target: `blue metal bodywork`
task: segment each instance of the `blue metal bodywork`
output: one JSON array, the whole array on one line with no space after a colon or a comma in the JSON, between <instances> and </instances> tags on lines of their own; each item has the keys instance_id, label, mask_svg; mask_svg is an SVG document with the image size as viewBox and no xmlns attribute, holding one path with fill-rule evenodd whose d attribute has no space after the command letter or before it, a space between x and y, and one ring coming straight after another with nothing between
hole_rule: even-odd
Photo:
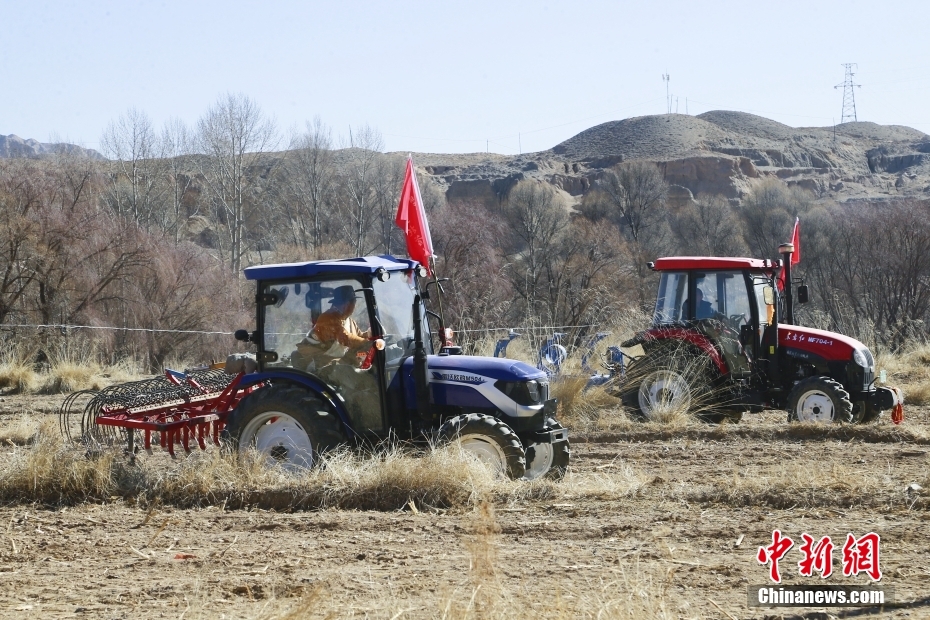
<instances>
[{"instance_id":1,"label":"blue metal bodywork","mask_svg":"<svg viewBox=\"0 0 930 620\"><path fill-rule=\"evenodd\" d=\"M347 430L351 439L356 434L353 428L343 401L329 389L325 382L314 376L302 372L282 369L252 373L244 376L240 384L242 388L268 381L279 383L290 383L307 388L311 392L319 396L322 401L330 406Z\"/></svg>"},{"instance_id":2,"label":"blue metal bodywork","mask_svg":"<svg viewBox=\"0 0 930 620\"><path fill-rule=\"evenodd\" d=\"M409 270L419 266L418 262L407 259L399 259L388 255L384 256L303 262L299 263L264 265L248 267L243 271L248 280L284 280L315 276L323 274L365 274L372 275L382 269L389 272L394 271Z\"/></svg>"}]
</instances>

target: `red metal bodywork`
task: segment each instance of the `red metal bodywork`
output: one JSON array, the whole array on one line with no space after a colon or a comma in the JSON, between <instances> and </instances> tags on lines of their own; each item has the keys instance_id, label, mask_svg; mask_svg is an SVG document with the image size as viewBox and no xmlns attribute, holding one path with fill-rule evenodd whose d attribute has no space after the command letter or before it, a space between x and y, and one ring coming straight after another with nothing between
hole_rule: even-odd
<instances>
[{"instance_id":1,"label":"red metal bodywork","mask_svg":"<svg viewBox=\"0 0 930 620\"><path fill-rule=\"evenodd\" d=\"M851 360L855 349L867 349L865 345L857 340L837 333L794 325L778 325L778 346L796 349L812 353L828 361L841 361L845 362Z\"/></svg>"},{"instance_id":2,"label":"red metal bodywork","mask_svg":"<svg viewBox=\"0 0 930 620\"><path fill-rule=\"evenodd\" d=\"M682 256L680 257L665 257L657 259L652 265L652 269L656 271L719 270L747 270L764 272L771 274L782 262L763 259L728 257L704 257Z\"/></svg>"},{"instance_id":3,"label":"red metal bodywork","mask_svg":"<svg viewBox=\"0 0 930 620\"><path fill-rule=\"evenodd\" d=\"M681 328L658 328L647 330L640 335L639 339L644 342L664 340L679 340L687 342L695 346L700 349L708 355L714 363L721 375L726 375L729 371L725 361L719 352L710 340L702 334L693 330Z\"/></svg>"}]
</instances>

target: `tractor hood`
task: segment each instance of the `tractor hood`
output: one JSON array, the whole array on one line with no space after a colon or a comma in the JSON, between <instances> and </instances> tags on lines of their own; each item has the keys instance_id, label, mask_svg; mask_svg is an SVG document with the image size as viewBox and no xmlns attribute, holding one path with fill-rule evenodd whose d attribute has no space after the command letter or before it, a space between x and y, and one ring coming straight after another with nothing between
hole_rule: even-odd
<instances>
[{"instance_id":1,"label":"tractor hood","mask_svg":"<svg viewBox=\"0 0 930 620\"><path fill-rule=\"evenodd\" d=\"M818 356L828 361L847 361L852 358L854 349L864 350L868 349L864 344L853 338L838 333L799 326L779 324L778 329L778 339L780 347L808 352Z\"/></svg>"},{"instance_id":2,"label":"tractor hood","mask_svg":"<svg viewBox=\"0 0 930 620\"><path fill-rule=\"evenodd\" d=\"M543 379L547 377L546 373L523 362L509 359L462 355L429 355L428 360L429 380L447 380L465 383L474 382L479 383L483 380L527 381L533 379Z\"/></svg>"}]
</instances>

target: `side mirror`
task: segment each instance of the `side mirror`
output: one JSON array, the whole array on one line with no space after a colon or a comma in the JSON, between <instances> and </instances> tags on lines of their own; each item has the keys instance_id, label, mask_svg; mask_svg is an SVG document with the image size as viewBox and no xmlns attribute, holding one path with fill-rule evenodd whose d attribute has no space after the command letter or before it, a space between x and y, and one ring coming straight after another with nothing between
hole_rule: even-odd
<instances>
[{"instance_id":1,"label":"side mirror","mask_svg":"<svg viewBox=\"0 0 930 620\"><path fill-rule=\"evenodd\" d=\"M773 286L765 286L763 289L763 298L766 305L775 305L775 294Z\"/></svg>"},{"instance_id":2,"label":"side mirror","mask_svg":"<svg viewBox=\"0 0 930 620\"><path fill-rule=\"evenodd\" d=\"M809 302L809 289L808 285L800 285L797 290L797 299L798 303L804 304Z\"/></svg>"},{"instance_id":3,"label":"side mirror","mask_svg":"<svg viewBox=\"0 0 930 620\"><path fill-rule=\"evenodd\" d=\"M246 342L246 343L251 341L251 335L249 331L244 329L239 329L234 332L234 337L237 341Z\"/></svg>"}]
</instances>

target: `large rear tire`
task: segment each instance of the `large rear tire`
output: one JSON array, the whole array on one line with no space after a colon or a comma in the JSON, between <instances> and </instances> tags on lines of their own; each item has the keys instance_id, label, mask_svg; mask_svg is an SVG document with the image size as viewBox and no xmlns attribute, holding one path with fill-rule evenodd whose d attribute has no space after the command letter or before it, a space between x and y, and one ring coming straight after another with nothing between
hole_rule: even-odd
<instances>
[{"instance_id":1,"label":"large rear tire","mask_svg":"<svg viewBox=\"0 0 930 620\"><path fill-rule=\"evenodd\" d=\"M526 457L522 444L514 431L503 421L490 415L471 413L450 418L443 423L438 432L440 443L458 444L465 451L475 456L496 472L513 479L518 479L524 477L526 466Z\"/></svg>"},{"instance_id":2,"label":"large rear tire","mask_svg":"<svg viewBox=\"0 0 930 620\"><path fill-rule=\"evenodd\" d=\"M530 442L526 447L526 468L523 480L532 480L540 478L545 478L555 480L561 480L566 474L571 454L569 441L566 439L557 443ZM550 418L547 425L547 429L564 429L562 425Z\"/></svg>"},{"instance_id":3,"label":"large rear tire","mask_svg":"<svg viewBox=\"0 0 930 620\"><path fill-rule=\"evenodd\" d=\"M277 465L288 471L297 471L310 468L318 464L320 455L346 441L340 422L322 401L306 390L294 386L285 385L262 388L251 395L231 414L226 429L232 448L242 455L253 449L263 455L269 465Z\"/></svg>"},{"instance_id":4,"label":"large rear tire","mask_svg":"<svg viewBox=\"0 0 930 620\"><path fill-rule=\"evenodd\" d=\"M683 415L694 415L702 420L711 413L710 405L709 358L684 350L667 350L663 348L633 362L627 372L627 383L621 390L621 402L632 411L635 418L645 421L665 421Z\"/></svg>"},{"instance_id":5,"label":"large rear tire","mask_svg":"<svg viewBox=\"0 0 930 620\"><path fill-rule=\"evenodd\" d=\"M795 385L788 397L788 422L796 421L820 423L848 423L853 421L853 407L849 394L838 381L825 376L806 378Z\"/></svg>"}]
</instances>

